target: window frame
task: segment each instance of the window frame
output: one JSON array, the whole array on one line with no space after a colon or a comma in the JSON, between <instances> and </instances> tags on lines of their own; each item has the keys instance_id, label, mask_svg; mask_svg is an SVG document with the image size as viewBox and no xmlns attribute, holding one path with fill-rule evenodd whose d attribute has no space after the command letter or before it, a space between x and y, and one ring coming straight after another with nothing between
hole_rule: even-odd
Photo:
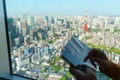
<instances>
[{"instance_id":1,"label":"window frame","mask_svg":"<svg viewBox=\"0 0 120 80\"><path fill-rule=\"evenodd\" d=\"M0 56L0 63L2 63L2 68L0 65L0 77L1 77L12 80L17 80L15 79L20 80L29 80L30 79L31 80L31 78L25 77L20 75L14 74L13 75L12 68L11 56L10 47L9 36L8 29L7 14L6 6L7 8L6 4L6 0L0 0L1 8L0 12L3 12L1 13L0 13L0 17L2 17L0 21L1 24L0 25L1 26L0 29L0 33L3 33L1 34L0 35L1 39L0 40L1 44L0 42L0 55L4 55L2 56Z\"/></svg>"}]
</instances>

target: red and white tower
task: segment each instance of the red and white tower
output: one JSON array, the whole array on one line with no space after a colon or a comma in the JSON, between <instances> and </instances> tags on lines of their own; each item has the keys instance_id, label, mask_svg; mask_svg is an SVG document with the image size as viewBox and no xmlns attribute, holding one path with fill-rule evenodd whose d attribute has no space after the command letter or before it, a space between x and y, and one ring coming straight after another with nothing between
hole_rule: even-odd
<instances>
[{"instance_id":1,"label":"red and white tower","mask_svg":"<svg viewBox=\"0 0 120 80\"><path fill-rule=\"evenodd\" d=\"M88 20L87 22L88 17L87 12L87 8L85 14L84 27L83 25L84 32L88 32Z\"/></svg>"}]
</instances>

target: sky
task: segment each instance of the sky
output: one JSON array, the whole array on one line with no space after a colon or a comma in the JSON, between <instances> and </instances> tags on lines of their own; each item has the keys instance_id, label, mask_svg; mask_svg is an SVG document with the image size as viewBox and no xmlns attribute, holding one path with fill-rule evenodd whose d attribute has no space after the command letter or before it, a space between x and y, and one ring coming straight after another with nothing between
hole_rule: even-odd
<instances>
[{"instance_id":1,"label":"sky","mask_svg":"<svg viewBox=\"0 0 120 80\"><path fill-rule=\"evenodd\" d=\"M26 14L24 15L37 16L43 15L58 16L65 16L69 15L73 16L78 15L84 15L85 13L86 8L87 8L88 14L91 15L120 15L120 9L119 9L120 7L119 2L120 4L120 0L6 0L6 2L7 12L8 16L16 16Z\"/></svg>"}]
</instances>

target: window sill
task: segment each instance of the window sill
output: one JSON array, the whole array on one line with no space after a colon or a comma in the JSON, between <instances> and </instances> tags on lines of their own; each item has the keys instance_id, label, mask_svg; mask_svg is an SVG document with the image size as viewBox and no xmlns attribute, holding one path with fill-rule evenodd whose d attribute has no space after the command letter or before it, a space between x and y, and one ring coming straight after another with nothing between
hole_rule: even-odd
<instances>
[{"instance_id":1,"label":"window sill","mask_svg":"<svg viewBox=\"0 0 120 80\"><path fill-rule=\"evenodd\" d=\"M30 80L22 77L21 77L13 75L9 75L1 74L0 72L0 77L3 78L11 80Z\"/></svg>"}]
</instances>

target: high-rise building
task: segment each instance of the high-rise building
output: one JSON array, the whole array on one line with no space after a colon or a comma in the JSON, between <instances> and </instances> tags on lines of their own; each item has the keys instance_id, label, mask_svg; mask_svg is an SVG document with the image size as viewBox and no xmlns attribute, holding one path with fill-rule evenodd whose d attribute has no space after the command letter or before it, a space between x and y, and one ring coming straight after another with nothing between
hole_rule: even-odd
<instances>
[{"instance_id":1,"label":"high-rise building","mask_svg":"<svg viewBox=\"0 0 120 80\"><path fill-rule=\"evenodd\" d=\"M51 17L51 23L54 24L54 19L55 18Z\"/></svg>"},{"instance_id":2,"label":"high-rise building","mask_svg":"<svg viewBox=\"0 0 120 80\"><path fill-rule=\"evenodd\" d=\"M8 27L9 33L11 44L11 46L13 46L15 42L14 41L14 40L17 36L16 28L16 24L15 26L14 23L13 18L8 18Z\"/></svg>"},{"instance_id":3,"label":"high-rise building","mask_svg":"<svg viewBox=\"0 0 120 80\"><path fill-rule=\"evenodd\" d=\"M27 25L29 30L32 28L34 28L34 17L27 17Z\"/></svg>"},{"instance_id":4,"label":"high-rise building","mask_svg":"<svg viewBox=\"0 0 120 80\"><path fill-rule=\"evenodd\" d=\"M116 17L114 21L115 26L119 25L120 23L120 18L118 17Z\"/></svg>"},{"instance_id":5,"label":"high-rise building","mask_svg":"<svg viewBox=\"0 0 120 80\"><path fill-rule=\"evenodd\" d=\"M70 28L70 21L67 21L66 24L66 28Z\"/></svg>"},{"instance_id":6,"label":"high-rise building","mask_svg":"<svg viewBox=\"0 0 120 80\"><path fill-rule=\"evenodd\" d=\"M112 24L109 25L110 29L110 32L114 32L114 25Z\"/></svg>"},{"instance_id":7,"label":"high-rise building","mask_svg":"<svg viewBox=\"0 0 120 80\"><path fill-rule=\"evenodd\" d=\"M27 17L27 25L31 26L31 17Z\"/></svg>"},{"instance_id":8,"label":"high-rise building","mask_svg":"<svg viewBox=\"0 0 120 80\"><path fill-rule=\"evenodd\" d=\"M87 18L88 20L87 9L86 11L85 16L84 27L83 25L84 32L88 32L88 23Z\"/></svg>"},{"instance_id":9,"label":"high-rise building","mask_svg":"<svg viewBox=\"0 0 120 80\"><path fill-rule=\"evenodd\" d=\"M17 47L20 43L19 38L15 38L15 44Z\"/></svg>"},{"instance_id":10,"label":"high-rise building","mask_svg":"<svg viewBox=\"0 0 120 80\"><path fill-rule=\"evenodd\" d=\"M10 51L12 51L12 47L11 40L11 33L9 31L9 39Z\"/></svg>"},{"instance_id":11,"label":"high-rise building","mask_svg":"<svg viewBox=\"0 0 120 80\"><path fill-rule=\"evenodd\" d=\"M21 24L22 34L24 37L26 35L28 31L27 30L26 20L22 20L24 21L21 21L20 26Z\"/></svg>"},{"instance_id":12,"label":"high-rise building","mask_svg":"<svg viewBox=\"0 0 120 80\"><path fill-rule=\"evenodd\" d=\"M22 32L20 21L20 19L18 19L17 24L18 29L18 33L21 34Z\"/></svg>"},{"instance_id":13,"label":"high-rise building","mask_svg":"<svg viewBox=\"0 0 120 80\"><path fill-rule=\"evenodd\" d=\"M93 28L97 28L96 27L98 24L98 19L97 18L93 18L92 22Z\"/></svg>"},{"instance_id":14,"label":"high-rise building","mask_svg":"<svg viewBox=\"0 0 120 80\"><path fill-rule=\"evenodd\" d=\"M46 20L48 26L49 20L48 16L45 16L45 20Z\"/></svg>"}]
</instances>

